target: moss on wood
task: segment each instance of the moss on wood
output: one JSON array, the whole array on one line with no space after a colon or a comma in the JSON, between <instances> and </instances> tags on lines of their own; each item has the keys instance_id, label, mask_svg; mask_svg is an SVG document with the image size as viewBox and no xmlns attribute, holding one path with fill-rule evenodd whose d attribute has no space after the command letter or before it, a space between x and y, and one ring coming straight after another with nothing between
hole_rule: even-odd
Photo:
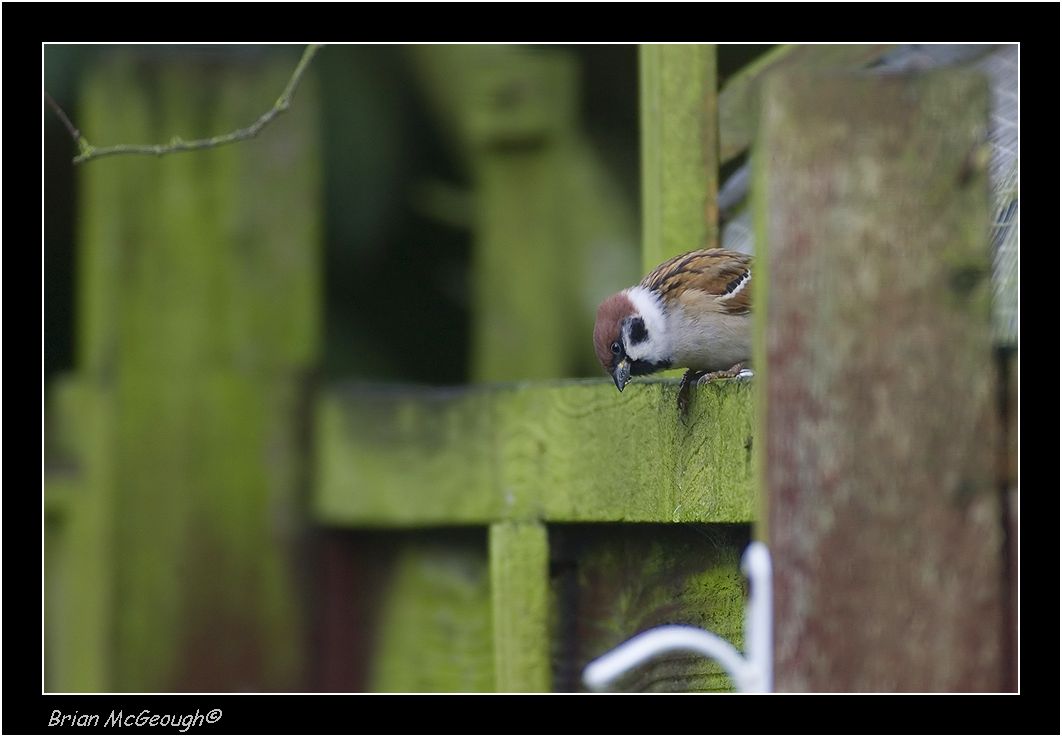
<instances>
[{"instance_id":1,"label":"moss on wood","mask_svg":"<svg viewBox=\"0 0 1062 737\"><path fill-rule=\"evenodd\" d=\"M348 526L414 526L438 524L487 524L504 520L686 522L747 522L751 520L751 387L729 380L696 389L686 423L675 408L677 385L670 381L634 382L620 395L607 380L584 380L456 390L382 390L367 386L326 390L318 407L315 515L323 522Z\"/></svg>"}]
</instances>

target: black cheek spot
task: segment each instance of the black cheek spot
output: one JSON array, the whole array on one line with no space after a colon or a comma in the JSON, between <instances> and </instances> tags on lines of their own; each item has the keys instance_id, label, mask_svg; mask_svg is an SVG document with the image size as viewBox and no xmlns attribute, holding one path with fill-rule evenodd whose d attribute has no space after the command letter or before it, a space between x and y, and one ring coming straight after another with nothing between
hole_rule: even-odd
<instances>
[{"instance_id":1,"label":"black cheek spot","mask_svg":"<svg viewBox=\"0 0 1062 737\"><path fill-rule=\"evenodd\" d=\"M646 329L642 318L634 318L631 322L629 333L630 342L635 345L644 342L648 337L648 333Z\"/></svg>"}]
</instances>

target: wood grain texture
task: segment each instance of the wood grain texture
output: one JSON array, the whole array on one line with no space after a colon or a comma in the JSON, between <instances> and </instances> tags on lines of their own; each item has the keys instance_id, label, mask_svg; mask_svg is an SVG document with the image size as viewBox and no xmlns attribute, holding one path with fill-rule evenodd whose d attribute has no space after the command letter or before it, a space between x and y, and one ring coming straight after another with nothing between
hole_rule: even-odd
<instances>
[{"instance_id":1,"label":"wood grain texture","mask_svg":"<svg viewBox=\"0 0 1062 737\"><path fill-rule=\"evenodd\" d=\"M762 305L761 384L766 393L765 478L769 503L769 539L775 563L776 686L783 691L993 691L1003 688L1001 630L1002 543L996 464L999 431L990 325L987 183L984 169L969 165L987 130L987 90L982 78L962 73L886 77L785 75L767 82L757 153L758 214L765 238L770 301Z\"/></svg>"},{"instance_id":2,"label":"wood grain texture","mask_svg":"<svg viewBox=\"0 0 1062 737\"><path fill-rule=\"evenodd\" d=\"M739 569L739 556L748 541L749 525L554 525L550 529L553 665L556 691L586 691L581 679L586 664L643 631L664 624L685 624L706 628L742 649L745 584ZM626 692L692 692L733 690L729 677L712 660L686 653L673 653L657 658L620 679L611 690Z\"/></svg>"},{"instance_id":3,"label":"wood grain texture","mask_svg":"<svg viewBox=\"0 0 1062 737\"><path fill-rule=\"evenodd\" d=\"M495 673L495 689L499 692L543 692L551 690L548 620L549 613L548 578L549 547L546 528L542 524L502 522L490 526L489 541L493 621Z\"/></svg>"},{"instance_id":4,"label":"wood grain texture","mask_svg":"<svg viewBox=\"0 0 1062 737\"><path fill-rule=\"evenodd\" d=\"M383 390L369 386L326 389L318 407L315 514L321 522L347 526L401 526L531 521L747 522L751 520L751 390L749 385L727 380L695 389L686 425L676 409L677 384L670 381L634 382L620 395L608 380L585 380L448 390Z\"/></svg>"},{"instance_id":5,"label":"wood grain texture","mask_svg":"<svg viewBox=\"0 0 1062 737\"><path fill-rule=\"evenodd\" d=\"M108 570L111 618L103 625L112 668L91 690L290 690L302 683L301 599L297 594L295 564L301 518L298 496L306 472L303 373L317 354L319 335L319 177L315 85L308 77L292 110L255 140L211 150L162 158L118 157L81 167L78 374L103 405L105 436L90 467L106 468L110 548L102 565ZM255 64L162 64L127 54L110 58L86 76L81 124L116 141L151 141L231 129L254 118L283 88L292 70L289 59L263 59ZM97 432L90 421L74 417L78 433Z\"/></svg>"},{"instance_id":6,"label":"wood grain texture","mask_svg":"<svg viewBox=\"0 0 1062 737\"><path fill-rule=\"evenodd\" d=\"M696 248L710 248L718 245L718 215L716 201L718 186L718 146L716 110L716 48L711 45L668 45L644 44L639 47L643 234L643 268L646 273L668 258Z\"/></svg>"}]
</instances>

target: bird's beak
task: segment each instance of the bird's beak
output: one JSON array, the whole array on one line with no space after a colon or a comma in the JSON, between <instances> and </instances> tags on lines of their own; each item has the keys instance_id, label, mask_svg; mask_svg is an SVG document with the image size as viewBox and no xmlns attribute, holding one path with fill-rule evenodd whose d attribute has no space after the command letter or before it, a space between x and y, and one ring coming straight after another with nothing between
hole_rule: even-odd
<instances>
[{"instance_id":1,"label":"bird's beak","mask_svg":"<svg viewBox=\"0 0 1062 737\"><path fill-rule=\"evenodd\" d=\"M612 375L617 389L622 392L625 386L630 380L630 364L628 359L625 358L618 362L613 371Z\"/></svg>"}]
</instances>

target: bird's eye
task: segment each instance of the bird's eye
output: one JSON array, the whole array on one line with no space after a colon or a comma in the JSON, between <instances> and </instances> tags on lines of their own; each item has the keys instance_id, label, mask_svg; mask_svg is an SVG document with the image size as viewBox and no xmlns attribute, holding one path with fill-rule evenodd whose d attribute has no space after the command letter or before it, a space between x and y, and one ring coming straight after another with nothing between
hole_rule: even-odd
<instances>
[{"instance_id":1,"label":"bird's eye","mask_svg":"<svg viewBox=\"0 0 1062 737\"><path fill-rule=\"evenodd\" d=\"M618 355L621 351L621 346L618 341L614 341L611 345L611 350L613 354Z\"/></svg>"}]
</instances>

